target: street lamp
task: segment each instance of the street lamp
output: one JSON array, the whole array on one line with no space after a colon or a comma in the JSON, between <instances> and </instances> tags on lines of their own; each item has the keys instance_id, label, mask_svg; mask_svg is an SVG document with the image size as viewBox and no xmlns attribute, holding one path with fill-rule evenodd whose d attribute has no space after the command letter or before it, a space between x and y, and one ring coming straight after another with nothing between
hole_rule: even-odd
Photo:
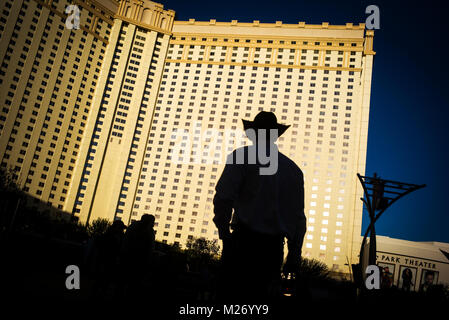
<instances>
[{"instance_id":1,"label":"street lamp","mask_svg":"<svg viewBox=\"0 0 449 320\"><path fill-rule=\"evenodd\" d=\"M357 175L363 187L365 196L361 198L368 211L370 219L370 223L365 232L360 251L359 260L359 266L362 267L364 250L368 233L370 234L370 243L368 263L370 265L376 265L376 242L375 223L386 210L388 208L395 202L406 195L414 191L427 186L405 183L396 181L381 179L375 172L373 177L362 176L358 173Z\"/></svg>"}]
</instances>

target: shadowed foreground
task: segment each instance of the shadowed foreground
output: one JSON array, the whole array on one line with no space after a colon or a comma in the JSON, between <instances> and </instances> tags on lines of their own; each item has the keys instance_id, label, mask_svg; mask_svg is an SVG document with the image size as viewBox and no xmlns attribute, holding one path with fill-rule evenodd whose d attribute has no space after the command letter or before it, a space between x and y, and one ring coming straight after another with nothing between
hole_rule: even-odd
<instances>
[{"instance_id":1,"label":"shadowed foreground","mask_svg":"<svg viewBox=\"0 0 449 320\"><path fill-rule=\"evenodd\" d=\"M49 313L60 303L83 306L96 304L113 306L116 302L123 303L128 301L153 312L163 311L167 319L193 319L205 317L205 315L186 316L179 314L187 306L214 306L216 310L223 310L223 304L269 304L269 315L257 315L256 319L271 318L294 318L300 315L305 307L323 312L333 310L338 313L348 313L348 316L356 315L355 310L370 310L381 313L385 308L408 313L415 309L408 308L402 309L397 307L407 305L417 307L429 305L435 308L440 305L449 305L447 292L437 290L426 296L415 293L406 293L396 290L369 292L362 296L357 296L356 288L352 283L333 280L326 277L321 278L308 274L298 278L296 283L284 283L283 291L291 296L282 295L274 301L253 301L250 296L242 301L220 301L216 299L216 278L220 266L209 262L206 272L200 261L185 260L185 256L167 246L159 246L162 254L155 264L152 276L148 279L138 297L118 291L114 284L99 292L95 287L95 276L89 272L88 267L83 263L85 248L82 242L69 241L36 234L15 232L7 239L2 235L2 255L1 286L2 296L8 296L8 302L24 304L37 303ZM64 269L69 265L76 265L80 267L80 290L68 290L65 285L67 275ZM216 318L225 317L220 312L210 316ZM351 306L351 311L345 310L343 306ZM187 271L186 261L190 263Z\"/></svg>"}]
</instances>

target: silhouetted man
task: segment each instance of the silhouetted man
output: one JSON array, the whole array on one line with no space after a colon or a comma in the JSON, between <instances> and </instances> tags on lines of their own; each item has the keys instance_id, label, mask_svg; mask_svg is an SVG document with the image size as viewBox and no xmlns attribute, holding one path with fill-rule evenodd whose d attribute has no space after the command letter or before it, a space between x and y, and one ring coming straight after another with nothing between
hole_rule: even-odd
<instances>
[{"instance_id":1,"label":"silhouetted man","mask_svg":"<svg viewBox=\"0 0 449 320\"><path fill-rule=\"evenodd\" d=\"M140 296L145 293L145 289L150 281L151 270L153 266L153 255L155 243L155 235L153 227L154 227L155 218L153 215L145 214L141 216L141 220L133 223L129 226L125 234L122 251L122 265L124 269L124 279L127 284L127 291L130 296Z\"/></svg>"},{"instance_id":2,"label":"silhouetted man","mask_svg":"<svg viewBox=\"0 0 449 320\"><path fill-rule=\"evenodd\" d=\"M226 298L268 298L277 293L275 289L279 280L283 256L284 237L288 238L288 252L285 271L294 271L299 264L303 240L306 230L306 219L304 213L304 196L303 173L293 161L278 151L275 141L289 126L278 124L274 113L261 111L252 122L243 120L245 133L254 144L237 149L228 156L226 166L216 186L216 194L214 198L214 220L223 243L222 263L223 265L222 292Z\"/></svg>"},{"instance_id":3,"label":"silhouetted man","mask_svg":"<svg viewBox=\"0 0 449 320\"><path fill-rule=\"evenodd\" d=\"M96 241L98 253L97 254L97 266L96 271L97 281L94 289L97 295L102 294L110 288L110 285L117 286L117 275L120 253L124 236L124 231L126 228L125 224L120 220L115 220L105 233L98 237Z\"/></svg>"}]
</instances>

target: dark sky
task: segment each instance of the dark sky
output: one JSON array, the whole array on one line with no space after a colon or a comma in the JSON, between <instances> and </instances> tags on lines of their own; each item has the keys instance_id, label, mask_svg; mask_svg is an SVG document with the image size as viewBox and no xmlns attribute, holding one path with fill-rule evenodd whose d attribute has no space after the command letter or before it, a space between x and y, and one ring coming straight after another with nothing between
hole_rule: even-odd
<instances>
[{"instance_id":1,"label":"dark sky","mask_svg":"<svg viewBox=\"0 0 449 320\"><path fill-rule=\"evenodd\" d=\"M214 19L221 21L239 20L246 23L255 20L262 22L274 22L278 20L288 23L303 21L310 24L325 22L332 24L358 23L366 20L365 8L372 3L380 8L380 29L375 31L374 49L377 53L374 60L366 174L371 175L376 171L382 178L418 184L427 184L426 188L417 191L401 199L390 207L376 224L377 234L408 240L449 242L449 214L446 203L449 199L449 191L445 184L448 180L447 166L448 160L449 115L448 96L449 87L448 60L447 12L442 1L423 1L418 3L401 1L360 1L238 0L219 1L191 0L161 0L166 9L175 9L177 21L192 18L203 21ZM363 230L368 226L368 217L364 212Z\"/></svg>"}]
</instances>

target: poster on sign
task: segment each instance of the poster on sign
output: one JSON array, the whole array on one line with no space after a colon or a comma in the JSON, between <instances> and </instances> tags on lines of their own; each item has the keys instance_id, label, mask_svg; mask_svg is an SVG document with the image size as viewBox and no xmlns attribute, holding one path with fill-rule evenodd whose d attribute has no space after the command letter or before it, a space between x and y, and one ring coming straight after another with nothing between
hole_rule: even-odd
<instances>
[{"instance_id":1,"label":"poster on sign","mask_svg":"<svg viewBox=\"0 0 449 320\"><path fill-rule=\"evenodd\" d=\"M398 279L398 288L404 291L414 291L415 289L417 272L417 268L401 265L399 270Z\"/></svg>"},{"instance_id":2,"label":"poster on sign","mask_svg":"<svg viewBox=\"0 0 449 320\"><path fill-rule=\"evenodd\" d=\"M439 272L433 270L423 269L422 269L420 282L419 291L420 292L427 292L428 289L434 285L438 283Z\"/></svg>"},{"instance_id":3,"label":"poster on sign","mask_svg":"<svg viewBox=\"0 0 449 320\"><path fill-rule=\"evenodd\" d=\"M380 280L381 288L391 288L393 284L394 279L395 265L390 263L380 262L378 265L380 269L380 275L381 279Z\"/></svg>"}]
</instances>

